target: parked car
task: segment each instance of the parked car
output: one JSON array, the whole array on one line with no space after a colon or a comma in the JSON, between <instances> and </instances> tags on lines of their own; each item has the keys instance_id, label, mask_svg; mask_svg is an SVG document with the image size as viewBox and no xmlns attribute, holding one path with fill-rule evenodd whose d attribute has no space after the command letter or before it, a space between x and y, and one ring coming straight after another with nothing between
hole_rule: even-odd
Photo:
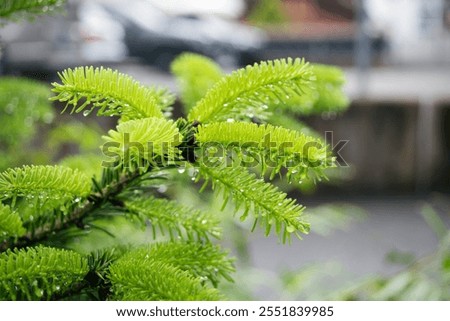
<instances>
[{"instance_id":1,"label":"parked car","mask_svg":"<svg viewBox=\"0 0 450 321\"><path fill-rule=\"evenodd\" d=\"M179 15L167 13L156 7L148 0L69 0L64 14L56 14L40 17L34 21L13 23L7 25L0 29L0 44L3 48L2 67L8 73L30 72L35 74L46 72L54 73L55 71L74 66L122 62L128 56L140 58L144 62L166 69L175 56L187 51L203 54L214 59L224 66L234 67L258 61L258 52L265 43L265 34L260 30L235 21L211 15Z\"/></svg>"},{"instance_id":2,"label":"parked car","mask_svg":"<svg viewBox=\"0 0 450 321\"><path fill-rule=\"evenodd\" d=\"M161 67L166 68L174 57L185 51L196 52L211 57L223 65L229 65L233 66L251 63L258 59L258 51L264 46L266 38L264 33L259 29L245 25L240 22L212 15L197 15L193 14L183 15L169 14L156 7L148 0L134 0L128 1L124 5L124 1L105 0L101 2L104 7L116 20L121 22L125 30L125 40L130 56L138 57L151 64Z\"/></svg>"},{"instance_id":3,"label":"parked car","mask_svg":"<svg viewBox=\"0 0 450 321\"><path fill-rule=\"evenodd\" d=\"M83 0L79 1L69 0L65 11L61 14L57 13L47 16L38 17L35 21L24 21L7 24L0 29L0 44L2 48L2 62L4 71L8 73L33 72L52 72L68 67L90 64L99 64L107 62L120 62L127 56L127 49L124 42L125 32L123 26L118 22L106 11L104 7L95 1Z\"/></svg>"}]
</instances>

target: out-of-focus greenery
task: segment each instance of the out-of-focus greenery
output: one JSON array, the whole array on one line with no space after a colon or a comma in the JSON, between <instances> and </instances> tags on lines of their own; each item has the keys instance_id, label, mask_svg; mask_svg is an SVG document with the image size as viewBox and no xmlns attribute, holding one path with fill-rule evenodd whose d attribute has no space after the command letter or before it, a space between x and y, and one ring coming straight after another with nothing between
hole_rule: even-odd
<instances>
[{"instance_id":1,"label":"out-of-focus greenery","mask_svg":"<svg viewBox=\"0 0 450 321\"><path fill-rule=\"evenodd\" d=\"M66 0L2 0L0 4L0 24L6 21L14 20L18 20L26 18L28 19L32 18L37 15L46 14L53 12L60 9L66 2Z\"/></svg>"},{"instance_id":2,"label":"out-of-focus greenery","mask_svg":"<svg viewBox=\"0 0 450 321\"><path fill-rule=\"evenodd\" d=\"M63 161L70 167L84 169L89 168L90 174L95 170L98 174L100 170L91 164L99 164L99 162L92 163L93 157L100 159L100 151L98 147L101 143L100 130L99 126L93 123L87 124L73 120L64 123L60 118L57 125L52 104L49 100L51 93L48 85L30 79L17 77L0 77L0 170L27 164L42 164L59 162L60 158L72 156L79 153L90 154L92 157L77 161L73 158Z\"/></svg>"},{"instance_id":3,"label":"out-of-focus greenery","mask_svg":"<svg viewBox=\"0 0 450 321\"><path fill-rule=\"evenodd\" d=\"M280 0L260 0L258 3L250 13L248 17L249 22L255 25L260 26L269 26L284 24L287 20L286 16L282 9Z\"/></svg>"},{"instance_id":4,"label":"out-of-focus greenery","mask_svg":"<svg viewBox=\"0 0 450 321\"><path fill-rule=\"evenodd\" d=\"M54 114L51 105L47 99L50 95L50 91L48 87L32 80L20 78L2 77L0 81L0 151L2 155L0 158L0 170L12 166L16 166L29 163L34 161L39 163L40 158L45 161L48 159L32 146L40 144L39 137L35 137L38 130L39 124L51 124L54 118Z\"/></svg>"}]
</instances>

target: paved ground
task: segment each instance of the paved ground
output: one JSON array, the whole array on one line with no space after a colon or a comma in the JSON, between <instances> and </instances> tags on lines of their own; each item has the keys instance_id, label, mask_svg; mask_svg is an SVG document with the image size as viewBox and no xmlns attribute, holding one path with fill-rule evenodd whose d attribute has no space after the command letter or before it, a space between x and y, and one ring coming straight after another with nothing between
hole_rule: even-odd
<instances>
[{"instance_id":1,"label":"paved ground","mask_svg":"<svg viewBox=\"0 0 450 321\"><path fill-rule=\"evenodd\" d=\"M395 271L396 267L385 262L385 256L389 251L396 250L412 253L420 257L434 251L437 245L437 239L420 214L425 200L412 197L405 198L386 197L372 198L350 199L348 203L359 206L367 211L367 217L361 221L350 225L346 231L336 231L327 236L322 236L312 233L300 241L295 241L289 246L278 244L275 238L266 238L260 234L252 238L251 245L254 264L258 267L271 270L295 269L310 263L335 261L341 263L345 270L357 276L361 276L373 273L387 274ZM344 200L333 200L340 203ZM311 206L318 203L313 201ZM446 213L450 213L450 206Z\"/></svg>"}]
</instances>

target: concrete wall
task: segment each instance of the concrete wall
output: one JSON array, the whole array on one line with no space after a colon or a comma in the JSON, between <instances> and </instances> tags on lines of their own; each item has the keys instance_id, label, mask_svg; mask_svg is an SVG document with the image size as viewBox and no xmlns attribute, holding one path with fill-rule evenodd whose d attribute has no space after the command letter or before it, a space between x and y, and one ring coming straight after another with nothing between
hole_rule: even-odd
<instances>
[{"instance_id":1,"label":"concrete wall","mask_svg":"<svg viewBox=\"0 0 450 321\"><path fill-rule=\"evenodd\" d=\"M405 193L418 192L425 192L435 188L446 189L450 187L449 173L450 137L450 104L442 102L431 102L379 101L355 100L348 110L334 119L328 117L314 116L307 119L308 124L322 134L327 131L333 131L334 145L340 140L350 140L340 153L345 160L350 164L350 168L342 168L343 172L348 174L349 178L340 183L338 188L350 193L371 192Z\"/></svg>"}]
</instances>

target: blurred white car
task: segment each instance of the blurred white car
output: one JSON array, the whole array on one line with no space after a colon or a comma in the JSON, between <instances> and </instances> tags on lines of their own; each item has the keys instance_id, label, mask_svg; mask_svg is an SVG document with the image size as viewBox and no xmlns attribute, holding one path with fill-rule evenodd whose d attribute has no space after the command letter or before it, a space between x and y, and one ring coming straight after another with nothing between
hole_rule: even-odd
<instances>
[{"instance_id":1,"label":"blurred white car","mask_svg":"<svg viewBox=\"0 0 450 321\"><path fill-rule=\"evenodd\" d=\"M243 24L235 20L214 15L198 14L172 14L155 7L150 0L69 0L65 14L56 13L50 16L42 16L31 22L12 23L0 28L0 45L3 49L3 69L10 73L25 72L52 72L72 66L122 62L128 56L139 58L145 62L167 70L171 61L182 52L195 52L211 57L224 66L234 67L258 61L259 50L265 45L266 35L260 30Z\"/></svg>"},{"instance_id":2,"label":"blurred white car","mask_svg":"<svg viewBox=\"0 0 450 321\"><path fill-rule=\"evenodd\" d=\"M265 45L266 37L262 31L256 28L245 25L235 20L214 15L202 14L172 14L162 10L154 5L152 0L131 0L127 1L109 0L100 1L104 7L116 20L121 22L125 29L125 40L130 56L139 57L147 62L163 68L167 67L172 59L179 54L186 51L195 52L211 57L223 65L243 65L253 62L258 59L258 51ZM186 2L186 7L190 5Z\"/></svg>"}]
</instances>

